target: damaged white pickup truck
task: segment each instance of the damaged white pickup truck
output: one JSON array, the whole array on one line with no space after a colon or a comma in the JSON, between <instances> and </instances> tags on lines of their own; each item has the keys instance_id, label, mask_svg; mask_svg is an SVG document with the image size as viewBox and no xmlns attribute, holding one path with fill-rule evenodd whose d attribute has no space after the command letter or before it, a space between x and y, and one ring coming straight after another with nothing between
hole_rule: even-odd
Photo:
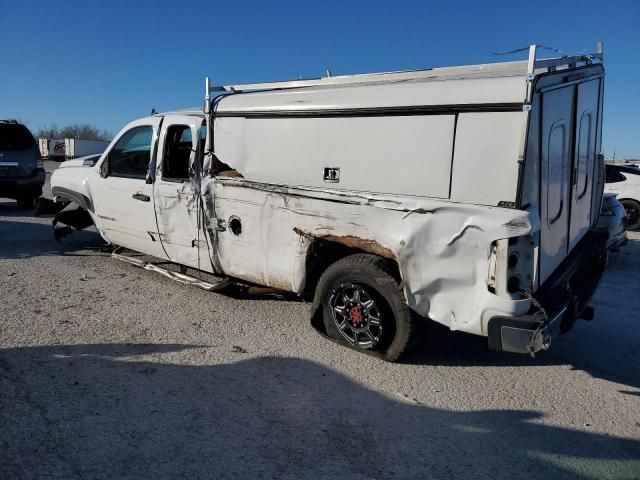
<instances>
[{"instance_id":1,"label":"damaged white pickup truck","mask_svg":"<svg viewBox=\"0 0 640 480\"><path fill-rule=\"evenodd\" d=\"M600 152L603 87L602 45L595 54L539 60L535 45L530 48L528 61L218 87L206 85L204 108L152 115L126 125L96 163L68 161L52 174L51 185L56 201L71 203L53 219L57 235L93 224L107 242L223 278L313 297L313 323L327 336L346 345L395 361L409 344L417 323L427 317L453 329L488 337L489 348L531 354L548 347L553 336L570 328L578 318L591 318L594 310L587 305L605 269L607 234L596 230L604 183L603 161Z\"/></svg>"}]
</instances>

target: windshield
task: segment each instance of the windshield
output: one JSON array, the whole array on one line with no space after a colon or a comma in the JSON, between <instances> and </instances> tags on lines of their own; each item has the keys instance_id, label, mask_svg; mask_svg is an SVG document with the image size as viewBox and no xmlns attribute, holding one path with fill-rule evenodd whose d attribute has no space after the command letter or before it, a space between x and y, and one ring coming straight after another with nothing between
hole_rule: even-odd
<instances>
[{"instance_id":1,"label":"windshield","mask_svg":"<svg viewBox=\"0 0 640 480\"><path fill-rule=\"evenodd\" d=\"M20 150L24 150L35 146L35 140L27 128L19 124L0 124L0 150L11 151Z\"/></svg>"}]
</instances>

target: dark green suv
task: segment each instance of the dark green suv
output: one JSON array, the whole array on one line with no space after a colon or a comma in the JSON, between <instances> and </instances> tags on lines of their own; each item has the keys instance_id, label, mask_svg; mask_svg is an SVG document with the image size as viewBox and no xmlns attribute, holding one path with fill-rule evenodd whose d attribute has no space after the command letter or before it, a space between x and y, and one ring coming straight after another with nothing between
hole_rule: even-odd
<instances>
[{"instance_id":1,"label":"dark green suv","mask_svg":"<svg viewBox=\"0 0 640 480\"><path fill-rule=\"evenodd\" d=\"M28 129L23 125L14 120L0 120L0 198L7 198L16 199L20 208L33 208L35 200L42 194L42 190L45 180L45 174L38 146L36 141Z\"/></svg>"}]
</instances>

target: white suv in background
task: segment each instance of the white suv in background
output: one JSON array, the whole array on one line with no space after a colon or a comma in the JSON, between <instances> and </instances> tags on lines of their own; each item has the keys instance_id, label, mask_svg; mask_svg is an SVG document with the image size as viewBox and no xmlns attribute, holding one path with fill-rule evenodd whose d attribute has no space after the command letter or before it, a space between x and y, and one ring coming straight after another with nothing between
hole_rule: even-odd
<instances>
[{"instance_id":1,"label":"white suv in background","mask_svg":"<svg viewBox=\"0 0 640 480\"><path fill-rule=\"evenodd\" d=\"M640 230L640 169L634 166L622 165L606 165L605 192L616 194L618 199L625 209L627 217L627 230Z\"/></svg>"}]
</instances>

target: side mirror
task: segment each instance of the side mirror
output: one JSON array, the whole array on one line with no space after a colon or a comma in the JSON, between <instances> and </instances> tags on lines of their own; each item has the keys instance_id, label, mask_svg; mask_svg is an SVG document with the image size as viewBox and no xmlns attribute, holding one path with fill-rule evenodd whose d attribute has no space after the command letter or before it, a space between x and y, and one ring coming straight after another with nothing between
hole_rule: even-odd
<instances>
[{"instance_id":1,"label":"side mirror","mask_svg":"<svg viewBox=\"0 0 640 480\"><path fill-rule=\"evenodd\" d=\"M103 179L108 177L110 172L109 163L109 157L107 154L107 156L104 160L100 166L100 175Z\"/></svg>"}]
</instances>

